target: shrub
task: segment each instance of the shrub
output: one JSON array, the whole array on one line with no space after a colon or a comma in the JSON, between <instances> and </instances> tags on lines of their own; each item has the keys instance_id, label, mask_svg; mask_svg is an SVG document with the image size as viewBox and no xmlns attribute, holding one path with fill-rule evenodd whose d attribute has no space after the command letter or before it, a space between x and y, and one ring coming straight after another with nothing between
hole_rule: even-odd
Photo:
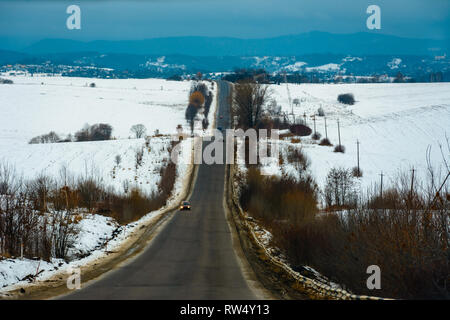
<instances>
[{"instance_id":1,"label":"shrub","mask_svg":"<svg viewBox=\"0 0 450 320\"><path fill-rule=\"evenodd\" d=\"M312 131L311 128L307 127L306 125L300 124L294 124L289 127L290 130L293 134L301 136L307 136L311 135Z\"/></svg>"},{"instance_id":2,"label":"shrub","mask_svg":"<svg viewBox=\"0 0 450 320\"><path fill-rule=\"evenodd\" d=\"M305 171L310 165L310 160L302 150L301 148L293 147L289 147L286 158L289 163L294 164L298 164L300 165L300 169Z\"/></svg>"},{"instance_id":3,"label":"shrub","mask_svg":"<svg viewBox=\"0 0 450 320\"><path fill-rule=\"evenodd\" d=\"M363 172L362 172L361 168L355 167L352 168L352 173L353 177L361 177L363 176Z\"/></svg>"},{"instance_id":4,"label":"shrub","mask_svg":"<svg viewBox=\"0 0 450 320\"><path fill-rule=\"evenodd\" d=\"M320 141L319 145L324 146L332 146L332 145L329 139L328 138L324 138Z\"/></svg>"},{"instance_id":5,"label":"shrub","mask_svg":"<svg viewBox=\"0 0 450 320\"><path fill-rule=\"evenodd\" d=\"M341 145L337 145L334 149L334 153L335 152L345 153L345 146Z\"/></svg>"},{"instance_id":6,"label":"shrub","mask_svg":"<svg viewBox=\"0 0 450 320\"><path fill-rule=\"evenodd\" d=\"M325 115L325 113L322 107L319 107L317 113L318 111L318 116L324 117Z\"/></svg>"},{"instance_id":7,"label":"shrub","mask_svg":"<svg viewBox=\"0 0 450 320\"><path fill-rule=\"evenodd\" d=\"M248 211L256 218L262 219L265 225L270 226L276 225L283 221L305 221L313 218L317 211L316 205L317 201L317 186L314 181L309 175L303 175L299 181L287 176L279 177L270 177L262 175L258 169L250 167L247 174L247 183L243 188L240 197L241 204L244 210Z\"/></svg>"},{"instance_id":8,"label":"shrub","mask_svg":"<svg viewBox=\"0 0 450 320\"><path fill-rule=\"evenodd\" d=\"M104 193L104 189L103 191L99 180L91 176L89 177L83 177L79 178L76 188L77 188L80 199L80 207L87 208L91 213L94 208L97 201L102 200L102 196Z\"/></svg>"},{"instance_id":9,"label":"shrub","mask_svg":"<svg viewBox=\"0 0 450 320\"><path fill-rule=\"evenodd\" d=\"M338 102L343 103L341 104L353 105L355 102L354 95L351 93L345 93L347 94L342 94L338 95L338 99L337 97Z\"/></svg>"},{"instance_id":10,"label":"shrub","mask_svg":"<svg viewBox=\"0 0 450 320\"><path fill-rule=\"evenodd\" d=\"M315 140L319 140L321 138L321 134L317 132L316 132L312 135L312 139Z\"/></svg>"},{"instance_id":11,"label":"shrub","mask_svg":"<svg viewBox=\"0 0 450 320\"><path fill-rule=\"evenodd\" d=\"M95 124L91 126L90 131L90 137L91 141L111 140L112 126L108 124L99 123L101 124Z\"/></svg>"},{"instance_id":12,"label":"shrub","mask_svg":"<svg viewBox=\"0 0 450 320\"><path fill-rule=\"evenodd\" d=\"M274 129L282 130L289 129L290 126L286 119L281 119L278 117L272 118L274 117L264 116L266 117L262 117L258 125L257 124L257 129L266 129L269 131L268 133L270 136L270 132L273 128Z\"/></svg>"},{"instance_id":13,"label":"shrub","mask_svg":"<svg viewBox=\"0 0 450 320\"><path fill-rule=\"evenodd\" d=\"M55 132L51 131L50 133L42 135L32 138L29 142L29 144L36 144L53 143L60 142L61 140L61 139Z\"/></svg>"},{"instance_id":14,"label":"shrub","mask_svg":"<svg viewBox=\"0 0 450 320\"><path fill-rule=\"evenodd\" d=\"M75 139L77 142L90 141L97 141L110 140L113 128L110 124L98 123L100 124L95 124L91 126L87 124L79 131L75 133Z\"/></svg>"},{"instance_id":15,"label":"shrub","mask_svg":"<svg viewBox=\"0 0 450 320\"><path fill-rule=\"evenodd\" d=\"M90 137L89 128L90 128L88 124L86 124L81 130L75 133L75 141L79 142L90 141Z\"/></svg>"}]
</instances>

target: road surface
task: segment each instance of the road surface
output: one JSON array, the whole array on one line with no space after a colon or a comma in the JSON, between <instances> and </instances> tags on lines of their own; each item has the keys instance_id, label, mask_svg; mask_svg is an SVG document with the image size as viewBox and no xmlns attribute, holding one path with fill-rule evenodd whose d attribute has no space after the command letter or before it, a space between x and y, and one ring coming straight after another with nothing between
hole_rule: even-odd
<instances>
[{"instance_id":1,"label":"road surface","mask_svg":"<svg viewBox=\"0 0 450 320\"><path fill-rule=\"evenodd\" d=\"M153 240L146 250L130 263L120 267L84 288L64 297L64 299L257 299L256 295L245 279L232 244L232 237L223 206L225 165L209 165L203 164L199 166L196 183L190 200L192 205L192 211L177 212ZM229 128L229 106L228 97L231 91L227 82L219 82L219 113L223 118L217 117L217 127Z\"/></svg>"}]
</instances>

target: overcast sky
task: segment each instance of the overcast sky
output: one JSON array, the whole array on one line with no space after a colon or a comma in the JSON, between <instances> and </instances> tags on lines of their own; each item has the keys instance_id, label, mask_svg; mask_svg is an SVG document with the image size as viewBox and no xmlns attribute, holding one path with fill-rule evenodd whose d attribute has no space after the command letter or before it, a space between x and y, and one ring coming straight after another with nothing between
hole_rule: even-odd
<instances>
[{"instance_id":1,"label":"overcast sky","mask_svg":"<svg viewBox=\"0 0 450 320\"><path fill-rule=\"evenodd\" d=\"M47 1L27 1L23 0L7 1L0 0L0 37L18 38L23 37L38 39L45 38L68 38L85 40L104 39L139 39L157 37L195 35L204 36L224 36L246 38L260 38L301 33L316 30L337 33L349 33L366 31L367 7L371 4L379 5L381 9L381 30L374 31L380 33L417 38L450 38L450 0L266 0L149 0L121 1L92 0L70 1L61 0ZM66 25L66 7L72 3L81 6L81 30L67 30Z\"/></svg>"}]
</instances>

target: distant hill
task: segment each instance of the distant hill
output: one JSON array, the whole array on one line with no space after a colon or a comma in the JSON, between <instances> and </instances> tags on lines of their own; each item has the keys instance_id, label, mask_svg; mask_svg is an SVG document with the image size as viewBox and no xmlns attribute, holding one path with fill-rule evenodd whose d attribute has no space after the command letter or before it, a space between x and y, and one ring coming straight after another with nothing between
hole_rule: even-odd
<instances>
[{"instance_id":1,"label":"distant hill","mask_svg":"<svg viewBox=\"0 0 450 320\"><path fill-rule=\"evenodd\" d=\"M423 81L429 78L431 73L442 72L443 76L438 76L448 81L450 74L450 60L447 56L450 50L450 41L419 39L411 39L373 33L335 34L320 32L311 32L302 34L265 39L251 39L194 37L160 38L143 40L109 41L102 40L86 42L64 39L47 39L39 41L17 52L2 49L2 42L0 37L0 66L7 64L83 66L114 69L122 76L126 76L133 72L134 77L165 76L184 74L229 72L239 68L263 69L274 74L279 72L320 74L321 78L331 77L335 74L360 75L387 74L394 77L398 72ZM434 59L439 54L443 59ZM49 68L50 72L59 68Z\"/></svg>"},{"instance_id":2,"label":"distant hill","mask_svg":"<svg viewBox=\"0 0 450 320\"><path fill-rule=\"evenodd\" d=\"M18 52L6 50L0 50L0 65L6 64L10 64L19 63L25 60L30 58L28 54L26 54Z\"/></svg>"},{"instance_id":3,"label":"distant hill","mask_svg":"<svg viewBox=\"0 0 450 320\"><path fill-rule=\"evenodd\" d=\"M21 51L32 54L79 52L122 53L140 55L173 55L177 54L195 56L281 56L315 54L345 54L360 55L369 54L392 55L396 54L411 55L421 55L438 54L450 51L450 40L413 39L373 33L333 34L325 32L311 32L302 34L263 39L244 39L220 37L177 37L140 40L108 41L102 40L86 42L64 39L45 39L37 42Z\"/></svg>"}]
</instances>

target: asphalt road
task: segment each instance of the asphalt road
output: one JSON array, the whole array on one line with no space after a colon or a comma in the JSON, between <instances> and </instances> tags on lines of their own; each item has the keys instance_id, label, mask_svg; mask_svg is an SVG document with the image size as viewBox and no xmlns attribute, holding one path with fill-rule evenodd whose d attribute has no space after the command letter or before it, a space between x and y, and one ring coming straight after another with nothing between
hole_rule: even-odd
<instances>
[{"instance_id":1,"label":"asphalt road","mask_svg":"<svg viewBox=\"0 0 450 320\"><path fill-rule=\"evenodd\" d=\"M192 211L176 212L173 218L168 222L142 254L131 262L107 274L99 280L63 298L67 299L257 299L255 293L250 289L239 265L237 257L232 245L232 236L227 222L223 204L225 165L211 165L201 164L199 168L196 183L190 199L192 206ZM217 127L227 128L229 124L228 99L231 90L226 82L219 82L220 89L219 100L219 113L223 118L217 117Z\"/></svg>"}]
</instances>

